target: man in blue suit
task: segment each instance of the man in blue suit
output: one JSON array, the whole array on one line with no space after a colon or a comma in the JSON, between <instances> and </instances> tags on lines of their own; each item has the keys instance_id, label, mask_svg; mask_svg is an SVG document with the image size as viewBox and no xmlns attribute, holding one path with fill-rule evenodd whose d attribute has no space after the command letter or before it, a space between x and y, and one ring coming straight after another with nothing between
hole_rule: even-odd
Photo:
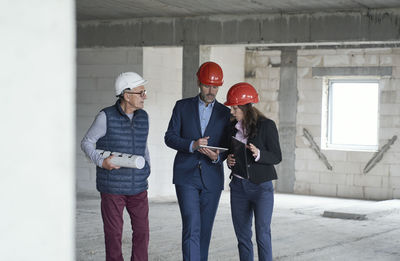
<instances>
[{"instance_id":1,"label":"man in blue suit","mask_svg":"<svg viewBox=\"0 0 400 261\"><path fill-rule=\"evenodd\" d=\"M213 62L207 62L201 65L197 73L200 95L177 101L165 136L165 144L177 152L174 162L173 177L182 219L182 243L183 261L207 261L212 228L224 182L223 163L227 155L219 151L200 147L200 145L207 145L217 147L226 146L228 138L226 133L230 118L230 110L215 99L217 92L223 81L223 72L219 65Z\"/></svg>"}]
</instances>

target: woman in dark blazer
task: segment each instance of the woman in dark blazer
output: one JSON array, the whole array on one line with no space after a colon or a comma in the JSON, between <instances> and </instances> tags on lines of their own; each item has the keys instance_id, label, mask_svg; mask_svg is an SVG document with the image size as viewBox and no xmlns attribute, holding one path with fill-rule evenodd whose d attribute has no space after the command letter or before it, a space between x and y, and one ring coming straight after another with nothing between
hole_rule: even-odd
<instances>
[{"instance_id":1,"label":"woman in dark blazer","mask_svg":"<svg viewBox=\"0 0 400 261\"><path fill-rule=\"evenodd\" d=\"M251 241L252 235L252 228L253 214L255 219L256 242L257 242L259 261L272 260L272 252L270 227L273 208L274 196L272 180L278 179L274 166L279 163L282 159L277 129L274 121L267 118L252 105L258 102L258 94L252 85L243 82L233 85L228 92L225 105L231 106L231 113L234 118L230 126L230 134L237 140L246 144L243 155L237 154L237 159L233 153L238 151L231 146L229 155L227 159L228 167L232 169L230 186L231 194L231 207L232 219L237 239L240 258L241 261L250 261L254 260L253 246ZM236 143L233 140L231 144ZM238 165L242 166L240 169Z\"/></svg>"}]
</instances>

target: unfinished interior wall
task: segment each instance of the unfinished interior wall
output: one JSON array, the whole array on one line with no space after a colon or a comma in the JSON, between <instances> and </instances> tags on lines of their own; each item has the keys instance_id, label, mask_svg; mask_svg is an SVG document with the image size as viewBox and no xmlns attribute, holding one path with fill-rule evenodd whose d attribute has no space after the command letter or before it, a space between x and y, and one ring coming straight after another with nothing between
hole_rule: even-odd
<instances>
[{"instance_id":1,"label":"unfinished interior wall","mask_svg":"<svg viewBox=\"0 0 400 261\"><path fill-rule=\"evenodd\" d=\"M81 48L77 50L77 79L76 102L76 139L75 143L76 153L76 181L77 193L97 194L96 185L96 169L94 164L85 156L80 147L80 142L101 109L113 105L116 101L114 85L115 79L121 72L132 71L142 74L143 70L143 56L141 47L122 48Z\"/></svg>"},{"instance_id":2,"label":"unfinished interior wall","mask_svg":"<svg viewBox=\"0 0 400 261\"><path fill-rule=\"evenodd\" d=\"M226 95L230 87L235 84L239 82L243 82L245 78L244 77L245 55L245 46L241 45L219 45L217 46L211 46L210 55L210 60L216 62L220 65L223 70L224 76L224 81L223 85L219 89L217 96L217 100L223 104L226 100Z\"/></svg>"},{"instance_id":3,"label":"unfinished interior wall","mask_svg":"<svg viewBox=\"0 0 400 261\"><path fill-rule=\"evenodd\" d=\"M303 65L297 66L296 47L303 45L310 45L316 43L323 45L348 45L363 44L384 45L389 44L394 45L398 44L399 34L399 8L391 9L362 10L347 12L316 12L297 14L276 14L211 16L133 19L114 21L95 21L79 22L77 27L78 39L77 47L103 46L107 47L130 46L183 46L183 80L182 97L188 97L198 93L194 74L200 62L212 57L212 47L204 56L202 46L237 44L254 46L256 44L265 45L276 50L282 50L282 55L271 55L283 61L269 67L264 58L258 57L260 66L253 70L254 65L246 64L246 80L253 84L261 93L260 109L278 124L281 137L284 160L278 168L285 175L278 182L283 192L294 192L294 186L297 193L332 195L361 195L361 193L346 194L337 184L325 188L326 181L320 186L320 175L314 175L318 180L310 178L311 181L302 182L309 173L300 174L295 185L295 159L303 147L295 147L301 139L299 131L296 137L296 121L300 120L301 124L309 126L314 136L318 139L320 115L316 112L306 113L300 111L296 118L297 111L318 105L321 101L314 99L309 103L301 98L303 94L297 95L297 84L306 81L317 82L321 79L305 78L308 69ZM308 55L310 59L322 59L324 66L348 66L353 62L361 65L389 63L391 54L384 50L382 55L390 55L386 58L379 56L378 60L372 55L360 53L350 58L346 50L339 51L319 50L320 58ZM216 52L216 57L221 55L232 61L236 60L237 53L228 53ZM381 177L382 185L397 183L395 178L385 179ZM228 88L222 88L217 98L222 101ZM229 68L235 68L234 64L223 64L224 72L228 72ZM394 190L390 193L383 192L380 196L398 195L398 191ZM392 121L389 115L381 115L381 121ZM311 89L310 95L319 95L317 90ZM398 167L394 164L388 168L393 171ZM368 198L369 192L362 192L363 197ZM226 75L230 78L236 79L236 74ZM358 178L358 187L365 183ZM347 161L347 157L337 156L343 161ZM394 107L392 103L383 107ZM364 187L362 191L371 190ZM379 52L384 49L374 49ZM396 112L396 107L391 112ZM348 187L354 188L353 184Z\"/></svg>"},{"instance_id":4,"label":"unfinished interior wall","mask_svg":"<svg viewBox=\"0 0 400 261\"><path fill-rule=\"evenodd\" d=\"M307 128L313 136L316 143L320 146L321 140L322 83L322 78L312 76L312 67L345 67L388 66L392 67L392 77L380 79L379 143L380 148L394 135L400 135L400 48L367 48L365 49L328 49L298 50L298 85L299 97L297 111L297 126L295 158L295 170L296 181L294 189L294 193L369 199L383 199L400 198L400 141L396 142L384 156L382 160L369 172L364 175L363 170L368 161L373 157L374 152L369 152L334 150L322 150L333 168L332 172L328 170L319 158L309 147L308 143L303 136L303 128ZM357 106L356 100L353 106ZM362 92L359 97L362 99Z\"/></svg>"},{"instance_id":5,"label":"unfinished interior wall","mask_svg":"<svg viewBox=\"0 0 400 261\"><path fill-rule=\"evenodd\" d=\"M173 163L176 151L167 147L164 142L164 135L166 130L176 101L182 98L182 47L145 47L143 50L143 72L144 78L148 80L146 87L148 93L145 108L149 115L150 127L148 141L151 163L151 174L149 178L149 198L170 197L175 197L175 190L172 184L173 168Z\"/></svg>"},{"instance_id":6,"label":"unfinished interior wall","mask_svg":"<svg viewBox=\"0 0 400 261\"><path fill-rule=\"evenodd\" d=\"M149 82L146 86L148 93L145 108L149 115L150 125L148 143L151 161L151 174L149 180L149 197L171 196L175 194L172 184L172 171L174 152L165 146L163 139L175 101L182 97L182 48L175 47L171 48L134 47L130 48L123 47L119 48L86 48L78 49L77 58L77 92L76 163L77 178L76 183L78 193L97 194L96 185L96 169L94 164L86 158L80 147L80 142L96 116L101 109L113 105L116 101L114 86L115 79L121 72L133 71L143 75Z\"/></svg>"},{"instance_id":7,"label":"unfinished interior wall","mask_svg":"<svg viewBox=\"0 0 400 261\"><path fill-rule=\"evenodd\" d=\"M92 123L95 117L100 110L115 103L114 85L115 77L120 73L126 71L134 71L142 74L149 82L146 86L148 93L145 103L145 110L149 113L150 129L148 142L151 161L151 174L149 178L149 197L154 198L175 196L175 191L172 182L172 172L174 157L177 152L169 148L164 143L164 135L176 101L182 98L182 47L122 47L118 48L84 48L78 49L77 62L77 126L76 131L77 193L96 194L96 168L85 156L80 147L80 141ZM244 58L245 48L241 46L211 46L207 58L220 64L223 68L226 79L217 97L220 102L224 102L226 98L226 93L231 85L244 80ZM226 177L230 171L226 170Z\"/></svg>"},{"instance_id":8,"label":"unfinished interior wall","mask_svg":"<svg viewBox=\"0 0 400 261\"><path fill-rule=\"evenodd\" d=\"M222 86L220 87L216 98L220 103L224 103L226 100L226 95L230 87L235 84L239 82L243 82L245 78L244 72L245 62L245 46L241 45L221 45L217 46L209 46L209 60L213 61L219 64L223 70L224 77L224 81ZM230 181L229 176L231 171L224 162L224 190L229 190L229 183ZM204 53L201 53L201 56L204 56Z\"/></svg>"},{"instance_id":9,"label":"unfinished interior wall","mask_svg":"<svg viewBox=\"0 0 400 261\"><path fill-rule=\"evenodd\" d=\"M313 68L339 68L356 67L360 69L373 66L379 69L384 67L391 69L391 77L380 77L379 147L383 146L387 141L395 135L400 136L400 90L399 71L400 53L399 48L360 48L358 49L318 49L298 50L297 55L297 90L293 89L292 91L298 91L297 104L292 110L297 111L296 118L296 128L294 158L295 169L293 175L295 180L293 191L300 194L331 196L370 199L384 199L399 198L400 180L400 165L398 161L400 157L400 145L398 141L390 148L381 161L368 173L364 175L363 170L368 161L374 156L375 152L328 150L322 150L333 168L332 172L328 169L309 146L309 144L303 135L303 128L309 130L319 147L321 144L323 77L313 77L312 72ZM279 87L282 75L279 71L281 67L281 52L254 48L248 48L246 53L245 80L254 85L260 95L260 102L257 106L266 116L274 120L279 127L281 121L285 121L285 115L280 115L279 110L282 105L277 96L285 95ZM283 161L278 167L278 182L290 182L287 177L282 177L282 164L288 164ZM285 140L291 137L283 137L281 132L281 145L283 152L285 149Z\"/></svg>"},{"instance_id":10,"label":"unfinished interior wall","mask_svg":"<svg viewBox=\"0 0 400 261\"><path fill-rule=\"evenodd\" d=\"M253 85L259 95L260 102L255 105L265 116L273 120L279 126L279 107L278 98L280 78L281 51L268 51L246 50L245 71L245 81Z\"/></svg>"},{"instance_id":11,"label":"unfinished interior wall","mask_svg":"<svg viewBox=\"0 0 400 261\"><path fill-rule=\"evenodd\" d=\"M246 51L245 62L245 81L253 85L259 95L259 102L254 106L258 109L267 117L273 120L279 129L279 103L278 99L280 82L281 50L254 50L250 49ZM280 165L277 166L278 175L280 172ZM273 187L277 188L276 180ZM281 176L279 176L279 182L281 182Z\"/></svg>"}]
</instances>

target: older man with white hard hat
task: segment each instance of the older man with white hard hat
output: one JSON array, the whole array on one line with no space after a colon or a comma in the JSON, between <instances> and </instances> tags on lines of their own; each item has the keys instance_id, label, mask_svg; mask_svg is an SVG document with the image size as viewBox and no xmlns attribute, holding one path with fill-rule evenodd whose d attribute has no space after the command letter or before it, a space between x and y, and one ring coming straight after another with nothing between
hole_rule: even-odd
<instances>
[{"instance_id":1,"label":"older man with white hard hat","mask_svg":"<svg viewBox=\"0 0 400 261\"><path fill-rule=\"evenodd\" d=\"M132 227L132 253L131 260L140 261L148 260L149 227L148 216L148 200L147 195L148 183L147 179L150 174L150 163L147 142L149 127L148 114L143 110L144 101L147 97L144 85L148 82L138 74L133 72L125 72L118 76L115 83L115 93L118 99L114 105L101 110L81 142L81 148L90 159L97 165L96 176L96 185L101 197L101 210L104 227L106 254L106 261L123 261L121 246L123 223L123 211L125 206L130 216ZM112 155L104 159L98 150L117 152L141 156L145 157L145 165L142 169L121 167L112 162Z\"/></svg>"}]
</instances>

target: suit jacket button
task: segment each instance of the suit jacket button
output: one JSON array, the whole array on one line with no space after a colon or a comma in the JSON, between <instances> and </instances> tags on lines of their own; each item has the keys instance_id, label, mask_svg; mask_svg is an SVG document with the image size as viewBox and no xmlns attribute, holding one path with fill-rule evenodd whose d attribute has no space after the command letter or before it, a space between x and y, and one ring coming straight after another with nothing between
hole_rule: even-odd
<instances>
[{"instance_id":1,"label":"suit jacket button","mask_svg":"<svg viewBox=\"0 0 400 261\"><path fill-rule=\"evenodd\" d=\"M250 164L248 164L247 167L250 168Z\"/></svg>"}]
</instances>

